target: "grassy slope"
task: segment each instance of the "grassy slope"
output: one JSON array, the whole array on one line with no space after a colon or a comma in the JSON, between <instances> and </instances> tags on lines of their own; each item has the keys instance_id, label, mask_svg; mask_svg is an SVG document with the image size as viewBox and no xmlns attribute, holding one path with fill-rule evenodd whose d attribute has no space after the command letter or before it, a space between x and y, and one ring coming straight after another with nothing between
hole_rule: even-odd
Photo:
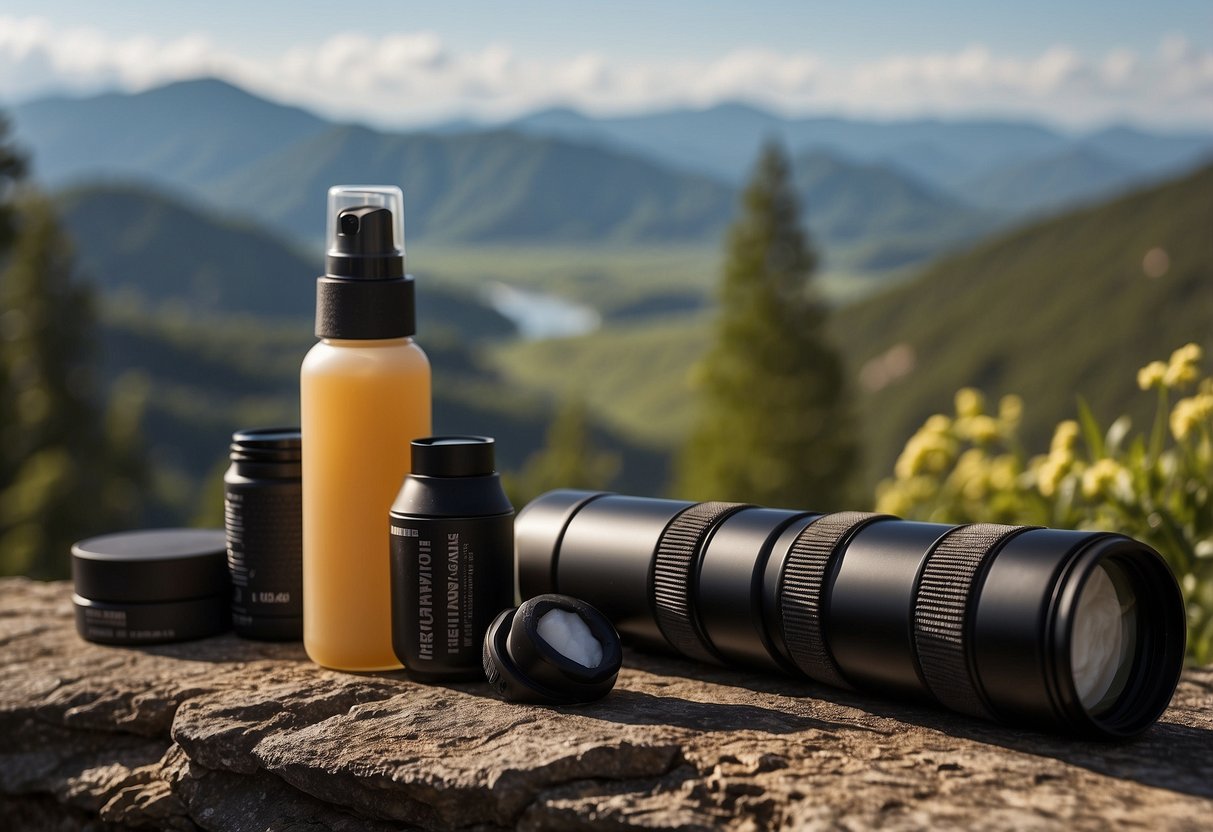
<instances>
[{"instance_id":1,"label":"grassy slope","mask_svg":"<svg viewBox=\"0 0 1213 832\"><path fill-rule=\"evenodd\" d=\"M582 397L604 423L655 448L669 449L678 445L690 424L693 398L689 371L708 346L710 328L704 315L684 315L641 324L610 326L587 336L512 344L495 352L495 364L501 373L523 386L562 396Z\"/></svg>"},{"instance_id":2,"label":"grassy slope","mask_svg":"<svg viewBox=\"0 0 1213 832\"><path fill-rule=\"evenodd\" d=\"M869 476L886 474L905 439L929 413L949 410L951 392L967 384L991 394L1019 393L1027 400L1027 444L1034 449L1046 443L1052 424L1073 414L1076 396L1084 396L1105 422L1121 412L1131 412L1139 422L1148 417L1152 402L1135 388L1135 370L1152 358L1165 358L1173 348L1194 339L1213 352L1213 168L1206 168L1183 179L1019 230L937 264L914 281L841 312L834 320L834 334L855 370L896 344L907 344L916 356L916 368L907 376L864 398ZM1170 254L1170 268L1165 276L1152 280L1143 275L1142 256L1156 246Z\"/></svg>"}]
</instances>

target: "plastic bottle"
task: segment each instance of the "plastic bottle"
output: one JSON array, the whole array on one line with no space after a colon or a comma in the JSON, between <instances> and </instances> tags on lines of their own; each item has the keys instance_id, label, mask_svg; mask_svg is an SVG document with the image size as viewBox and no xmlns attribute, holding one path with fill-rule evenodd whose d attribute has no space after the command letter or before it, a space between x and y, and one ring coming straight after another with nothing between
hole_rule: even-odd
<instances>
[{"instance_id":1,"label":"plastic bottle","mask_svg":"<svg viewBox=\"0 0 1213 832\"><path fill-rule=\"evenodd\" d=\"M403 195L397 187L339 186L329 189L326 272L317 282L316 344L304 359L301 374L303 505L303 585L304 645L311 660L334 669L368 671L400 668L392 646L388 537L383 522L404 476L410 472L410 441L431 434L431 389L429 360L412 339L415 329L414 281L404 272Z\"/></svg>"}]
</instances>

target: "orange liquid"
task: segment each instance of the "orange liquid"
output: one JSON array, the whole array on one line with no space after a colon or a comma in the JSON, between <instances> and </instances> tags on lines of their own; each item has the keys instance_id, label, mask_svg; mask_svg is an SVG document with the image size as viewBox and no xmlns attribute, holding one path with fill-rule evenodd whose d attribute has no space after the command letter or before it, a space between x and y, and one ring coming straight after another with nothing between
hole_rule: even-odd
<instances>
[{"instance_id":1,"label":"orange liquid","mask_svg":"<svg viewBox=\"0 0 1213 832\"><path fill-rule=\"evenodd\" d=\"M391 646L388 511L411 465L410 441L431 435L431 386L429 360L411 338L364 341L324 339L310 350L301 367L301 402L303 497L303 588L304 646L310 658L320 665L341 670L373 671L401 668Z\"/></svg>"}]
</instances>

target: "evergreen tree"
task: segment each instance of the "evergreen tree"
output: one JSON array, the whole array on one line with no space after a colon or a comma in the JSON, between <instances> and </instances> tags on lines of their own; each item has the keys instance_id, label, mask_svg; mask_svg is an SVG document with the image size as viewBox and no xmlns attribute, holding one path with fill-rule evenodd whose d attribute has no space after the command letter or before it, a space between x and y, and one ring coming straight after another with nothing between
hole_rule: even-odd
<instances>
[{"instance_id":1,"label":"evergreen tree","mask_svg":"<svg viewBox=\"0 0 1213 832\"><path fill-rule=\"evenodd\" d=\"M44 578L67 576L70 544L79 537L114 530L130 522L137 507L137 485L141 472L133 447L137 437L128 401L105 414L96 404L94 378L93 307L91 291L75 277L70 246L59 227L48 201L21 182L24 167L19 156L4 140L4 127L0 124L0 574L24 574Z\"/></svg>"},{"instance_id":2,"label":"evergreen tree","mask_svg":"<svg viewBox=\"0 0 1213 832\"><path fill-rule=\"evenodd\" d=\"M679 466L679 497L737 501L773 506L822 510L844 507L857 458L853 427L841 361L824 336L825 309L812 293L810 278L816 263L804 231L787 161L777 144L765 147L742 199L741 214L731 228L714 345L694 373L701 394L699 419L682 453Z\"/></svg>"},{"instance_id":3,"label":"evergreen tree","mask_svg":"<svg viewBox=\"0 0 1213 832\"><path fill-rule=\"evenodd\" d=\"M597 449L593 439L585 400L572 396L561 404L546 434L545 446L528 459L523 469L517 476L508 479L506 485L512 502L518 507L544 492L558 488L601 490L607 488L619 470L620 462L618 455Z\"/></svg>"}]
</instances>

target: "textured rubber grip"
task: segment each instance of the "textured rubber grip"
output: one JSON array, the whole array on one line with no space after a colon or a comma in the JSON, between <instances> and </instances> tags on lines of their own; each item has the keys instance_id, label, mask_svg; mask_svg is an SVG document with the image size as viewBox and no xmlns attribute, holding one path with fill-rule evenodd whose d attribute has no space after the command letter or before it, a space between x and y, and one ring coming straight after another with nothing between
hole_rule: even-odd
<instances>
[{"instance_id":1,"label":"textured rubber grip","mask_svg":"<svg viewBox=\"0 0 1213 832\"><path fill-rule=\"evenodd\" d=\"M861 526L879 519L889 519L888 515L859 512L842 512L822 516L805 527L792 543L785 562L780 587L780 601L784 639L789 653L797 668L814 680L837 687L850 688L825 643L823 623L823 607L824 583L839 545Z\"/></svg>"},{"instance_id":2,"label":"textured rubber grip","mask_svg":"<svg viewBox=\"0 0 1213 832\"><path fill-rule=\"evenodd\" d=\"M972 674L967 633L970 603L975 582L982 566L1003 541L1015 534L1033 527L990 524L974 524L956 528L943 537L928 556L916 590L913 626L915 649L924 680L934 697L943 705L957 711L982 718L993 718Z\"/></svg>"},{"instance_id":3,"label":"textured rubber grip","mask_svg":"<svg viewBox=\"0 0 1213 832\"><path fill-rule=\"evenodd\" d=\"M692 581L703 540L711 529L723 518L748 506L744 504L721 502L702 502L684 510L671 521L659 539L652 574L652 585L657 625L666 639L678 651L691 658L708 661L719 661L696 625L692 605Z\"/></svg>"}]
</instances>

